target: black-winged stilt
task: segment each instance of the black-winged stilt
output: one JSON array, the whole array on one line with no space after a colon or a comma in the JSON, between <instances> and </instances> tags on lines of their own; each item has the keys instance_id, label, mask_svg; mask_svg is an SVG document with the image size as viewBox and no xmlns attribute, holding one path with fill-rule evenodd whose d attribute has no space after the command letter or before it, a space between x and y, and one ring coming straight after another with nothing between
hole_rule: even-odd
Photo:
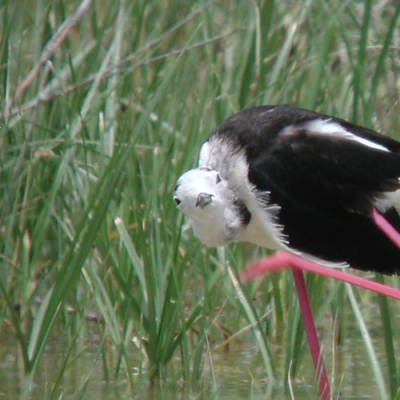
<instances>
[{"instance_id":1,"label":"black-winged stilt","mask_svg":"<svg viewBox=\"0 0 400 400\"><path fill-rule=\"evenodd\" d=\"M220 125L201 148L198 168L188 171L179 178L173 196L178 209L191 221L194 233L205 245L216 247L236 241L251 242L280 252L248 268L242 275L244 281L266 271L289 267L293 269L308 338L319 378L321 398L330 398L329 384L324 366L320 359L319 343L311 313L303 276L300 270L305 269L349 282L400 299L399 291L337 270L329 270L325 267L351 267L362 270L371 270L387 274L400 273L400 143L371 130L340 119L290 105L252 107L233 115Z\"/></svg>"}]
</instances>

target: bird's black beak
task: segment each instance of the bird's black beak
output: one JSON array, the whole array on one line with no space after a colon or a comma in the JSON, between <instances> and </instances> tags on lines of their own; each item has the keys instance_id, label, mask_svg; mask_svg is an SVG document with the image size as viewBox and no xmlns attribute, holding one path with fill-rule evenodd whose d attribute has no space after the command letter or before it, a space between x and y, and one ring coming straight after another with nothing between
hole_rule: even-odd
<instances>
[{"instance_id":1,"label":"bird's black beak","mask_svg":"<svg viewBox=\"0 0 400 400\"><path fill-rule=\"evenodd\" d=\"M196 203L196 207L200 207L203 208L212 202L212 197L215 197L211 194L205 193L203 192L198 195Z\"/></svg>"}]
</instances>

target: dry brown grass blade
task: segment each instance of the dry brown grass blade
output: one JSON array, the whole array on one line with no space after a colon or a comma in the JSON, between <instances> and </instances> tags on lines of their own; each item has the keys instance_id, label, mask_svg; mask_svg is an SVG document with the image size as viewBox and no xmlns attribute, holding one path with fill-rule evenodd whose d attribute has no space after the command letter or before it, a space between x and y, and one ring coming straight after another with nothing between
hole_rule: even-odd
<instances>
[{"instance_id":1,"label":"dry brown grass blade","mask_svg":"<svg viewBox=\"0 0 400 400\"><path fill-rule=\"evenodd\" d=\"M16 99L19 99L23 94L38 74L43 65L48 61L63 41L67 36L73 27L81 20L83 16L89 9L92 3L92 0L83 0L79 6L76 10L59 28L50 40L46 44L41 55L40 59L25 79L18 88L16 92Z\"/></svg>"}]
</instances>

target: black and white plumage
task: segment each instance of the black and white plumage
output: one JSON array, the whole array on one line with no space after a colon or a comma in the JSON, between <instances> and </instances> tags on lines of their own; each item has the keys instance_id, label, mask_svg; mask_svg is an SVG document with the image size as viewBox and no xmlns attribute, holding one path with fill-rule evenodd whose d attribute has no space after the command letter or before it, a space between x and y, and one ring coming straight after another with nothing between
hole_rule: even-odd
<instances>
[{"instance_id":1,"label":"black and white plumage","mask_svg":"<svg viewBox=\"0 0 400 400\"><path fill-rule=\"evenodd\" d=\"M340 119L290 105L250 107L230 117L218 127L201 149L198 168L188 171L179 178L173 197L177 206L191 222L196 236L207 246L221 246L234 241L251 242L271 249L288 251L327 266L341 266L348 265L361 270L373 270L390 274L400 272L400 249L372 222L371 213L375 207L400 232L400 143L371 130Z\"/></svg>"}]
</instances>

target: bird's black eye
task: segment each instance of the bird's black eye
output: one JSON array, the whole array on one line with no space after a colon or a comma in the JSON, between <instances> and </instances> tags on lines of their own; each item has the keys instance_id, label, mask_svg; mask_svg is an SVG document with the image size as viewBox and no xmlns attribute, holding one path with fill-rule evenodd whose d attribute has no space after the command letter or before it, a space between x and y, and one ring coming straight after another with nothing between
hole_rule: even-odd
<instances>
[{"instance_id":1,"label":"bird's black eye","mask_svg":"<svg viewBox=\"0 0 400 400\"><path fill-rule=\"evenodd\" d=\"M175 189L174 187L174 192L176 192L178 188L180 185L181 184L176 184Z\"/></svg>"},{"instance_id":2,"label":"bird's black eye","mask_svg":"<svg viewBox=\"0 0 400 400\"><path fill-rule=\"evenodd\" d=\"M216 176L216 182L217 184L221 182L222 179L221 178L219 173L217 173Z\"/></svg>"}]
</instances>

